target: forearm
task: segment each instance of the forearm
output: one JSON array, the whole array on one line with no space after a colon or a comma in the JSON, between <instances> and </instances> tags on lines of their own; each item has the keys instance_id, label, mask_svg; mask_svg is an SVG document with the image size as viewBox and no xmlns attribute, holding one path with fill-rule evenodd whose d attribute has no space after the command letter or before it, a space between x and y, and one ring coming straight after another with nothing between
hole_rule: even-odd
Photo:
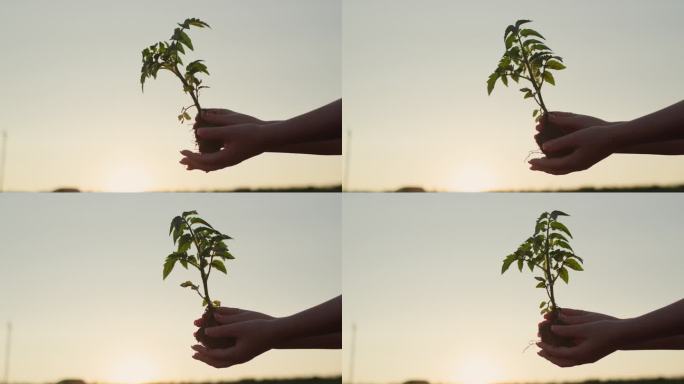
<instances>
[{"instance_id":1,"label":"forearm","mask_svg":"<svg viewBox=\"0 0 684 384\"><path fill-rule=\"evenodd\" d=\"M298 143L281 146L270 151L270 152L283 153L314 154L312 155L340 155L342 150L342 143L341 139L335 139L331 140L319 141L312 142Z\"/></svg>"},{"instance_id":2,"label":"forearm","mask_svg":"<svg viewBox=\"0 0 684 384\"><path fill-rule=\"evenodd\" d=\"M615 128L614 140L615 144L618 148L628 148L632 146L647 143L653 143L684 139L684 100L680 102L648 115L626 122L617 123L612 126Z\"/></svg>"},{"instance_id":3,"label":"forearm","mask_svg":"<svg viewBox=\"0 0 684 384\"><path fill-rule=\"evenodd\" d=\"M678 335L666 337L662 337L643 341L627 345L621 348L621 350L684 350L684 334L682 335Z\"/></svg>"},{"instance_id":4,"label":"forearm","mask_svg":"<svg viewBox=\"0 0 684 384\"><path fill-rule=\"evenodd\" d=\"M325 334L302 337L294 339L286 340L274 347L277 349L337 349L341 348L341 332L334 332Z\"/></svg>"},{"instance_id":5,"label":"forearm","mask_svg":"<svg viewBox=\"0 0 684 384\"><path fill-rule=\"evenodd\" d=\"M642 344L651 341L664 338L669 338L684 335L684 299L667 306L635 318L622 320L620 325L621 329L623 343L620 347L624 347Z\"/></svg>"},{"instance_id":6,"label":"forearm","mask_svg":"<svg viewBox=\"0 0 684 384\"><path fill-rule=\"evenodd\" d=\"M677 140L673 140L658 142L638 144L619 149L616 153L629 154L642 154L665 155L684 155L684 139L679 139Z\"/></svg>"},{"instance_id":7,"label":"forearm","mask_svg":"<svg viewBox=\"0 0 684 384\"><path fill-rule=\"evenodd\" d=\"M306 337L326 334L330 333L341 332L342 300L342 295L338 297L293 315L277 319L276 331L280 340L286 341Z\"/></svg>"},{"instance_id":8,"label":"forearm","mask_svg":"<svg viewBox=\"0 0 684 384\"><path fill-rule=\"evenodd\" d=\"M264 128L268 151L273 151L285 146L295 144L325 141L341 139L342 117L342 101L338 100L329 104L307 113L287 120L266 124Z\"/></svg>"}]
</instances>

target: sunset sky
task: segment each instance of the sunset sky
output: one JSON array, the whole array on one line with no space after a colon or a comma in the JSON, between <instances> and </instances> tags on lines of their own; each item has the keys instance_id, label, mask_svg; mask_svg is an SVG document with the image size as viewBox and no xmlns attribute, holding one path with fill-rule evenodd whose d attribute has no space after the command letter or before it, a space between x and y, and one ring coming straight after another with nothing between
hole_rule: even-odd
<instances>
[{"instance_id":1,"label":"sunset sky","mask_svg":"<svg viewBox=\"0 0 684 384\"><path fill-rule=\"evenodd\" d=\"M637 0L577 1L568 2L523 0L512 2L435 0L345 0L343 12L343 92L345 100L344 127L352 132L352 141L346 145L351 153L347 190L392 190L409 184L440 191L514 190L573 188L584 186L605 186L684 183L684 156L673 158L626 155L614 156L583 173L557 177L530 171L525 160L529 151L537 150L533 137L532 102L521 97L517 87L505 88L498 84L491 97L487 96L485 81L497 64L504 50L503 35L505 27L519 19L532 19L530 26L543 34L551 48L566 60L567 69L556 74L556 87L545 88L544 97L550 109L594 115L609 120L628 120L681 101L684 78L678 75L684 58L682 46L684 3L676 0L650 1Z\"/></svg>"},{"instance_id":2,"label":"sunset sky","mask_svg":"<svg viewBox=\"0 0 684 384\"><path fill-rule=\"evenodd\" d=\"M529 271L521 274L515 269L500 276L501 261L533 232L535 219L543 212L558 209L572 215L562 220L574 235L573 248L584 259L585 272L571 273L569 285L562 283L555 288L559 305L611 314L618 317L637 316L682 299L681 217L684 213L684 197L680 194L436 194L403 195L347 194L343 203L344 369L345 375L349 373L352 322L357 326L356 361L354 383L400 383L409 379L426 379L434 383L489 384L495 382L561 382L589 379L684 376L682 351L619 352L591 365L561 369L537 356L535 345L523 353L523 349L536 338L536 326L541 319L537 306L544 296Z\"/></svg>"},{"instance_id":3,"label":"sunset sky","mask_svg":"<svg viewBox=\"0 0 684 384\"><path fill-rule=\"evenodd\" d=\"M227 244L236 258L227 264L228 276L212 275L210 282L211 298L220 299L224 305L260 311L276 316L293 314L341 294L340 251L340 201L332 195L256 194L129 194L63 195L39 194L4 194L0 200L0 211L5 219L0 222L0 242L4 245L0 260L0 332L3 348L0 354L4 363L5 322L11 321L14 327L10 382L46 383L69 377L82 378L89 382L132 384L154 381L210 380L340 374L341 351L271 351L246 364L221 371L192 359L193 321L202 314L201 300L194 294L178 286L180 282L198 279L195 274L178 266L166 280L162 281L162 263L174 248L168 230L171 219L185 210L196 209L212 226L235 238Z\"/></svg>"},{"instance_id":4,"label":"sunset sky","mask_svg":"<svg viewBox=\"0 0 684 384\"><path fill-rule=\"evenodd\" d=\"M177 23L189 17L198 17L209 23L213 29L191 30L195 51L187 56L192 59L204 59L211 74L204 83L211 87L201 95L202 106L232 109L268 120L290 118L341 98L341 6L339 0L270 0L138 1L36 0L3 2L0 35L5 36L0 64L1 104L4 110L0 129L8 133L7 162L4 189L12 191L44 191L62 187L75 187L91 191L143 191L194 190L305 185L340 185L341 157L270 154L251 159L236 167L208 174L187 171L179 163L181 149L195 149L190 126L181 126L176 119L179 109L191 101L171 74L165 73L147 84L143 95L139 83L142 48L170 37Z\"/></svg>"}]
</instances>

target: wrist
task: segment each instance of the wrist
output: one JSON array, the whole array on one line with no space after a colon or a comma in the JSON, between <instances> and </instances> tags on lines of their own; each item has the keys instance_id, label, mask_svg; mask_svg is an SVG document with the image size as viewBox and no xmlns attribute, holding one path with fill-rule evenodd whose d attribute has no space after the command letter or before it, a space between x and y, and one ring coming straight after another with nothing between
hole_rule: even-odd
<instances>
[{"instance_id":1,"label":"wrist","mask_svg":"<svg viewBox=\"0 0 684 384\"><path fill-rule=\"evenodd\" d=\"M271 320L273 325L273 335L274 345L278 346L283 344L288 340L292 338L292 331L291 320L287 317L275 317Z\"/></svg>"},{"instance_id":2,"label":"wrist","mask_svg":"<svg viewBox=\"0 0 684 384\"><path fill-rule=\"evenodd\" d=\"M264 152L268 152L273 151L278 148L286 144L285 137L281 134L284 132L283 121L267 121L259 125L260 134L265 150Z\"/></svg>"},{"instance_id":3,"label":"wrist","mask_svg":"<svg viewBox=\"0 0 684 384\"><path fill-rule=\"evenodd\" d=\"M620 319L616 320L615 325L616 343L617 349L622 350L629 350L631 345L638 341L639 336L638 333L639 327L637 318L628 318L624 319Z\"/></svg>"}]
</instances>

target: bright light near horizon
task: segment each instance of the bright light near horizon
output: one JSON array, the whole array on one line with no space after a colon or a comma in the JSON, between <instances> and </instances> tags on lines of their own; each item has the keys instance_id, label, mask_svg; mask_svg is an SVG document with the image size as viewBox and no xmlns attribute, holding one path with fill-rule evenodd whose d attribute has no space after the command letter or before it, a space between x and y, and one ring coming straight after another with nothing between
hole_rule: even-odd
<instances>
[{"instance_id":1,"label":"bright light near horizon","mask_svg":"<svg viewBox=\"0 0 684 384\"><path fill-rule=\"evenodd\" d=\"M497 177L489 168L476 164L471 163L460 169L454 174L453 181L449 186L450 190L462 192L478 192L489 191L495 189L497 185Z\"/></svg>"},{"instance_id":2,"label":"bright light near horizon","mask_svg":"<svg viewBox=\"0 0 684 384\"><path fill-rule=\"evenodd\" d=\"M132 356L120 362L113 367L113 371L107 381L116 384L141 384L156 381L159 376L159 369L154 364L140 356Z\"/></svg>"},{"instance_id":3,"label":"bright light near horizon","mask_svg":"<svg viewBox=\"0 0 684 384\"><path fill-rule=\"evenodd\" d=\"M152 185L150 174L145 170L141 164L132 164L119 164L105 172L105 179L103 187L103 192L145 192L150 190Z\"/></svg>"},{"instance_id":4,"label":"bright light near horizon","mask_svg":"<svg viewBox=\"0 0 684 384\"><path fill-rule=\"evenodd\" d=\"M459 361L454 377L455 381L461 384L491 384L498 381L501 381L500 370L494 361L484 356L467 357L460 362Z\"/></svg>"}]
</instances>

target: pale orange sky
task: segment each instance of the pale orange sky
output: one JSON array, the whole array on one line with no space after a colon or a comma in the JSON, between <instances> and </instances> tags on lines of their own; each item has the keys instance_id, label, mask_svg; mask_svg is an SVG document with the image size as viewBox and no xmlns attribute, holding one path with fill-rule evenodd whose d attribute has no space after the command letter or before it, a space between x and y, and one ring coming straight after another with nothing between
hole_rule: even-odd
<instances>
[{"instance_id":1,"label":"pale orange sky","mask_svg":"<svg viewBox=\"0 0 684 384\"><path fill-rule=\"evenodd\" d=\"M502 37L507 25L524 18L534 20L530 26L543 34L551 48L566 60L567 69L556 74L556 87L545 87L544 97L550 109L596 115L610 121L632 119L681 101L684 78L671 75L679 72L684 55L681 45L684 26L681 22L684 6L681 1L601 1L543 2L526 0L509 2L431 0L345 0L343 14L343 92L345 100L344 126L352 135L348 190L391 190L413 184L430 190L449 191L543 189L684 183L684 156L675 157L632 155L612 156L587 171L561 177L528 171L527 153L538 149L534 141L533 102L522 99L516 86L505 88L499 84L491 96L487 96L485 82L505 50Z\"/></svg>"},{"instance_id":2,"label":"pale orange sky","mask_svg":"<svg viewBox=\"0 0 684 384\"><path fill-rule=\"evenodd\" d=\"M213 298L221 300L223 305L259 311L275 316L288 316L341 294L340 201L333 194L39 194L0 194L0 212L15 219L0 221L0 241L4 244L0 259L0 344L0 360L4 364L5 321L13 322L10 383L52 383L67 377L82 378L88 382L129 383L233 380L251 377L297 377L315 375L335 376L341 374L341 352L337 350L274 350L256 358L249 363L219 370L192 359L195 326L191 323L203 313L202 301L193 293L178 286L186 280L198 281L197 273L177 266L166 280L162 280L163 259L175 248L167 230L171 219L182 212L194 209L215 228L235 238L227 243L236 259L226 264L228 275L212 275L209 283ZM40 225L41 231L26 230Z\"/></svg>"},{"instance_id":3,"label":"pale orange sky","mask_svg":"<svg viewBox=\"0 0 684 384\"><path fill-rule=\"evenodd\" d=\"M337 185L341 183L340 156L313 156L270 154L251 159L236 167L208 174L187 171L179 163L181 149L194 149L194 140L190 127L181 126L176 119L179 109L190 100L170 74L161 73L156 81L148 81L143 95L139 85L140 52L145 46L170 36L176 23L188 17L198 17L208 22L213 29L192 30L190 34L196 49L188 58L205 60L211 74L204 82L211 87L200 96L203 106L229 108L269 120L293 117L341 97L341 0L242 0L193 2L192 7L181 1L136 1L96 2L81 0L49 1L45 0L3 1L3 22L0 26L0 34L13 37L5 39L0 67L0 105L5 106L0 129L9 133L4 190L23 191L43 191L70 186L97 191L192 190L309 185Z\"/></svg>"}]
</instances>

